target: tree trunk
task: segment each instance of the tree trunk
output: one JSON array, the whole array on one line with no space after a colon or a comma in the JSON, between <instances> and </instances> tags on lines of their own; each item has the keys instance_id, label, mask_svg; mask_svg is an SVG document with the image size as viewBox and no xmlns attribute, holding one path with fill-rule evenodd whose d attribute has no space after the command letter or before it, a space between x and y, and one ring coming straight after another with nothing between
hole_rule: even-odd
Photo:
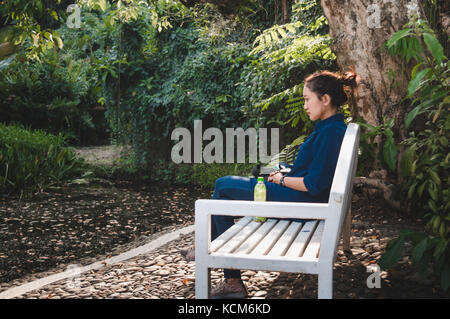
<instances>
[{"instance_id":1,"label":"tree trunk","mask_svg":"<svg viewBox=\"0 0 450 319\"><path fill-rule=\"evenodd\" d=\"M393 57L383 48L385 42L408 22L408 10L409 0L321 0L321 4L324 14L328 20L331 35L335 40L331 47L337 58L337 62L342 71L352 66L361 78L358 94L350 104L353 118L362 117L367 123L377 126L384 123L384 118L395 118L395 124L393 129L395 141L404 140L407 136L404 122L409 106L409 101L402 101L406 93L412 69L414 65L413 59L408 64L397 57ZM381 149L380 136L374 141L379 145L375 152L375 161L372 166L372 170L378 167L377 159ZM400 161L397 161L397 175L390 176L395 184L401 180L398 168ZM404 149L401 146L396 158L400 159ZM386 182L386 177L382 179Z\"/></svg>"},{"instance_id":2,"label":"tree trunk","mask_svg":"<svg viewBox=\"0 0 450 319\"><path fill-rule=\"evenodd\" d=\"M401 101L405 94L410 77L412 65L406 65L396 57L392 57L387 51L382 49L384 43L408 21L408 0L385 0L381 1L365 0L321 0L321 5L330 27L330 35L337 41L331 46L336 55L339 67L343 70L352 66L361 78L358 97L353 101L352 112L354 117L360 116L366 120L369 124L376 125L383 123L383 116L396 117L396 128L402 127L407 105ZM404 132L395 132L401 136Z\"/></svg>"},{"instance_id":3,"label":"tree trunk","mask_svg":"<svg viewBox=\"0 0 450 319\"><path fill-rule=\"evenodd\" d=\"M282 0L282 15L283 13L282 19L283 23L287 23L285 22L288 21L289 18L288 13L287 0Z\"/></svg>"}]
</instances>

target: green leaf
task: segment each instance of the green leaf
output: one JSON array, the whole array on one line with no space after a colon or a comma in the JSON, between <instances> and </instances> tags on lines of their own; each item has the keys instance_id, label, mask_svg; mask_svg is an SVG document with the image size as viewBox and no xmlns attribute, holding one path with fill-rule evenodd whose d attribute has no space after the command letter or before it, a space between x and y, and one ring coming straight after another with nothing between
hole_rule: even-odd
<instances>
[{"instance_id":1,"label":"green leaf","mask_svg":"<svg viewBox=\"0 0 450 319\"><path fill-rule=\"evenodd\" d=\"M445 56L444 55L443 48L442 46L433 34L428 33L424 33L423 35L424 41L428 49L429 49L433 56L439 64L441 64Z\"/></svg>"},{"instance_id":2,"label":"green leaf","mask_svg":"<svg viewBox=\"0 0 450 319\"><path fill-rule=\"evenodd\" d=\"M412 78L408 85L407 93L407 97L410 97L416 92L420 85L422 80L425 76L430 70L430 68L424 68L426 69L422 70L418 73Z\"/></svg>"},{"instance_id":3,"label":"green leaf","mask_svg":"<svg viewBox=\"0 0 450 319\"><path fill-rule=\"evenodd\" d=\"M425 185L430 181L426 180L419 186L418 191L419 198L420 197L422 197L423 192Z\"/></svg>"},{"instance_id":4,"label":"green leaf","mask_svg":"<svg viewBox=\"0 0 450 319\"><path fill-rule=\"evenodd\" d=\"M428 171L434 182L438 185L442 184L441 183L441 181L437 173L431 169L428 170Z\"/></svg>"},{"instance_id":5,"label":"green leaf","mask_svg":"<svg viewBox=\"0 0 450 319\"><path fill-rule=\"evenodd\" d=\"M427 248L428 243L428 239L426 238L425 238L415 246L412 252L412 259L415 264L418 264L420 260L421 260L424 253Z\"/></svg>"},{"instance_id":6,"label":"green leaf","mask_svg":"<svg viewBox=\"0 0 450 319\"><path fill-rule=\"evenodd\" d=\"M411 199L415 189L417 185L417 182L415 183L409 188L408 195L408 199Z\"/></svg>"},{"instance_id":7,"label":"green leaf","mask_svg":"<svg viewBox=\"0 0 450 319\"><path fill-rule=\"evenodd\" d=\"M277 30L280 34L282 38L286 38L287 34L283 28L278 28Z\"/></svg>"},{"instance_id":8,"label":"green leaf","mask_svg":"<svg viewBox=\"0 0 450 319\"><path fill-rule=\"evenodd\" d=\"M418 63L417 66L416 64L412 70L411 74L411 78L414 78L416 73L417 73L418 68L422 65L422 63Z\"/></svg>"},{"instance_id":9,"label":"green leaf","mask_svg":"<svg viewBox=\"0 0 450 319\"><path fill-rule=\"evenodd\" d=\"M428 202L428 207L430 207L430 208L434 213L438 213L438 211L435 203L433 199L429 199Z\"/></svg>"},{"instance_id":10,"label":"green leaf","mask_svg":"<svg viewBox=\"0 0 450 319\"><path fill-rule=\"evenodd\" d=\"M396 166L396 162L397 148L396 148L394 140L392 136L389 136L385 142L383 146L383 156L385 161L388 165L391 170L395 171Z\"/></svg>"},{"instance_id":11,"label":"green leaf","mask_svg":"<svg viewBox=\"0 0 450 319\"><path fill-rule=\"evenodd\" d=\"M294 34L297 32L295 27L292 25L289 24L285 26L288 31Z\"/></svg>"},{"instance_id":12,"label":"green leaf","mask_svg":"<svg viewBox=\"0 0 450 319\"><path fill-rule=\"evenodd\" d=\"M59 49L62 49L63 47L63 43L60 37L59 36L55 36L53 37L56 41L57 45Z\"/></svg>"},{"instance_id":13,"label":"green leaf","mask_svg":"<svg viewBox=\"0 0 450 319\"><path fill-rule=\"evenodd\" d=\"M399 238L381 258L379 262L379 267L380 265L381 269L386 270L391 268L395 266L401 258L404 245L404 241L405 242L403 238Z\"/></svg>"},{"instance_id":14,"label":"green leaf","mask_svg":"<svg viewBox=\"0 0 450 319\"><path fill-rule=\"evenodd\" d=\"M428 192L433 200L436 201L438 200L437 190L435 184L430 182L428 186Z\"/></svg>"},{"instance_id":15,"label":"green leaf","mask_svg":"<svg viewBox=\"0 0 450 319\"><path fill-rule=\"evenodd\" d=\"M396 32L386 43L386 44L388 47L389 48L393 46L396 42L406 36L410 34L411 29L406 29Z\"/></svg>"},{"instance_id":16,"label":"green leaf","mask_svg":"<svg viewBox=\"0 0 450 319\"><path fill-rule=\"evenodd\" d=\"M400 172L404 177L408 176L413 175L412 164L413 166L413 161L415 157L415 146L413 145L404 152L400 160Z\"/></svg>"},{"instance_id":17,"label":"green leaf","mask_svg":"<svg viewBox=\"0 0 450 319\"><path fill-rule=\"evenodd\" d=\"M99 0L98 3L99 6L102 11L106 11L106 0Z\"/></svg>"},{"instance_id":18,"label":"green leaf","mask_svg":"<svg viewBox=\"0 0 450 319\"><path fill-rule=\"evenodd\" d=\"M419 275L421 275L425 274L432 257L432 253L431 250L426 250L421 259L419 260L418 261L417 268Z\"/></svg>"},{"instance_id":19,"label":"green leaf","mask_svg":"<svg viewBox=\"0 0 450 319\"><path fill-rule=\"evenodd\" d=\"M442 238L441 237L438 243L435 248L433 255L436 258L434 259L439 259L445 251L448 243L448 241Z\"/></svg>"},{"instance_id":20,"label":"green leaf","mask_svg":"<svg viewBox=\"0 0 450 319\"><path fill-rule=\"evenodd\" d=\"M49 11L48 11L50 16L51 16L56 20L58 20L58 16L56 12L53 10L49 9Z\"/></svg>"},{"instance_id":21,"label":"green leaf","mask_svg":"<svg viewBox=\"0 0 450 319\"><path fill-rule=\"evenodd\" d=\"M411 111L409 112L405 119L405 127L407 130L411 123L417 115L421 113L421 107L420 105L416 107Z\"/></svg>"}]
</instances>

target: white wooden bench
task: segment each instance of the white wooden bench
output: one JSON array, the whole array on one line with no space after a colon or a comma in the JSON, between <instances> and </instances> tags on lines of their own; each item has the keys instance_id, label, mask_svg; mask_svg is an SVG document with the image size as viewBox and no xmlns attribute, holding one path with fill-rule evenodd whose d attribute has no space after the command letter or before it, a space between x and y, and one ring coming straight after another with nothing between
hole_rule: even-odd
<instances>
[{"instance_id":1,"label":"white wooden bench","mask_svg":"<svg viewBox=\"0 0 450 319\"><path fill-rule=\"evenodd\" d=\"M305 273L318 274L318 298L332 298L333 268L337 248L342 232L344 249L349 249L351 214L350 208L352 188L356 169L359 143L359 126L351 122L347 128L342 144L333 180L328 203L274 202L264 202L229 200L211 200L200 199L195 202L195 247L196 275L195 286L196 298L204 299L209 297L210 285L210 268L218 268ZM211 215L245 216L211 243ZM312 219L304 224L283 219L287 218ZM263 223L253 221L252 216L268 217L267 221Z\"/></svg>"}]
</instances>

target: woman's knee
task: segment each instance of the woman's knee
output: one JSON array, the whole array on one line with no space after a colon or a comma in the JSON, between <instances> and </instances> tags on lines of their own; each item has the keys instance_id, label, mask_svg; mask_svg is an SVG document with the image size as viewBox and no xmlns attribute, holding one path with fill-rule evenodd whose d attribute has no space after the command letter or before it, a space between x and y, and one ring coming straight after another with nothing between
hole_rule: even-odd
<instances>
[{"instance_id":1,"label":"woman's knee","mask_svg":"<svg viewBox=\"0 0 450 319\"><path fill-rule=\"evenodd\" d=\"M217 179L216 178L215 185L215 189L217 190L221 189L226 185L229 180L230 176L223 176Z\"/></svg>"}]
</instances>

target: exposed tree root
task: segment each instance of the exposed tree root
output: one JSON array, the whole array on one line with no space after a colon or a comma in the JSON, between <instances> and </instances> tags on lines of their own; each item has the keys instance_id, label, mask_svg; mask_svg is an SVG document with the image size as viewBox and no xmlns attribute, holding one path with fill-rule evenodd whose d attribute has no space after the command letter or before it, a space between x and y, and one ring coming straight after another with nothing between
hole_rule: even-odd
<instances>
[{"instance_id":1,"label":"exposed tree root","mask_svg":"<svg viewBox=\"0 0 450 319\"><path fill-rule=\"evenodd\" d=\"M400 211L402 210L399 202L397 201L392 200L391 196L392 194L392 190L387 186L383 180L374 178L359 177L355 177L354 182L354 187L362 188L367 187L373 189L377 189L381 191L386 202L394 208Z\"/></svg>"}]
</instances>

